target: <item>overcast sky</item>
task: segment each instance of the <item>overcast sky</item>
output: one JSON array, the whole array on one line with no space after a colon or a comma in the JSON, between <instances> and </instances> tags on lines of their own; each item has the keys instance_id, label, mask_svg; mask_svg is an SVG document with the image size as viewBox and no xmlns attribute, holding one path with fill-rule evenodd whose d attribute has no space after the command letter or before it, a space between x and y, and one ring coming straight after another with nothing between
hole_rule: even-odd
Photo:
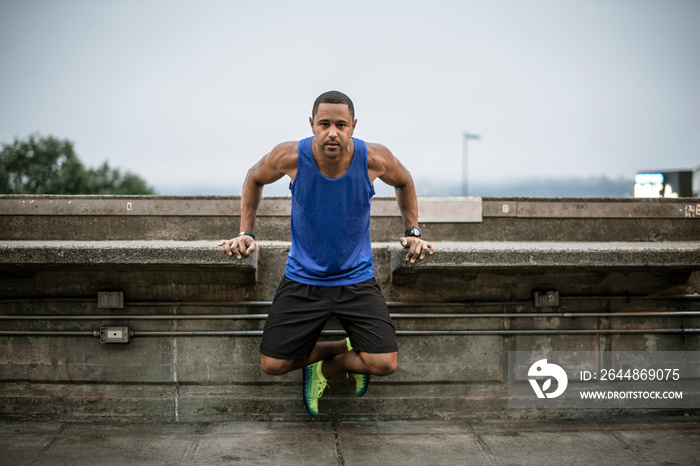
<instances>
[{"instance_id":1,"label":"overcast sky","mask_svg":"<svg viewBox=\"0 0 700 466\"><path fill-rule=\"evenodd\" d=\"M519 178L553 178L601 176L630 178L640 169L688 169L700 165L700 0L606 0L356 1L352 2L252 1L0 0L0 143L37 132L71 140L80 158L91 167L105 162L139 174L162 193L199 185L220 194L237 194L247 168L279 142L311 136L308 120L314 98L323 91L337 88L354 99L358 121L355 137L387 145L418 179L460 181L463 131L481 135L481 139L469 142L469 181L494 182Z\"/></svg>"}]
</instances>

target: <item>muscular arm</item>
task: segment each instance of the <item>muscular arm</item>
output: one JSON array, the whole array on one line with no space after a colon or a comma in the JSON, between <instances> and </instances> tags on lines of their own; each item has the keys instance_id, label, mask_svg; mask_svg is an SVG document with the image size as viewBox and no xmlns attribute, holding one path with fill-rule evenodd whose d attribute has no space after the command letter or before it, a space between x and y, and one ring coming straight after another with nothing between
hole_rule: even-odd
<instances>
[{"instance_id":1,"label":"muscular arm","mask_svg":"<svg viewBox=\"0 0 700 466\"><path fill-rule=\"evenodd\" d=\"M248 170L242 189L241 202L241 219L240 230L253 232L257 210L262 196L264 186L280 179L285 175L289 175L293 179L297 166L297 142L288 142L277 145L271 152L267 154Z\"/></svg>"},{"instance_id":2,"label":"muscular arm","mask_svg":"<svg viewBox=\"0 0 700 466\"><path fill-rule=\"evenodd\" d=\"M418 204L415 188L411 174L387 148L379 144L368 143L368 168L371 182L378 178L394 188L397 201L402 217L404 228L407 229L418 225ZM418 259L423 260L427 251L432 255L435 249L430 243L415 237L403 237L399 239L403 246L409 249L406 258L412 262Z\"/></svg>"},{"instance_id":3,"label":"muscular arm","mask_svg":"<svg viewBox=\"0 0 700 466\"><path fill-rule=\"evenodd\" d=\"M254 232L255 222L258 207L262 198L264 186L272 183L287 175L293 180L296 173L298 157L297 152L298 142L285 142L275 147L271 152L267 154L248 170L242 189L241 200L241 214L240 231ZM235 254L238 259L244 256L249 256L251 252L255 250L255 242L252 237L245 235L228 240L224 240L218 245L225 247L226 252L230 255Z\"/></svg>"}]
</instances>

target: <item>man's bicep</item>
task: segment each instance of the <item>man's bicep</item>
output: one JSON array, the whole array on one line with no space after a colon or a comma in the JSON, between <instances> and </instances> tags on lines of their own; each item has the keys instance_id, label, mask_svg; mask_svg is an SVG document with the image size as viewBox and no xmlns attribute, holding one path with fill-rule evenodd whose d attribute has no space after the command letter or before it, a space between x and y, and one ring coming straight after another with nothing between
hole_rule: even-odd
<instances>
[{"instance_id":1,"label":"man's bicep","mask_svg":"<svg viewBox=\"0 0 700 466\"><path fill-rule=\"evenodd\" d=\"M406 169L392 153L389 149L382 145L378 144L368 144L369 154L368 164L371 178L378 178L387 184L393 187L403 186L411 176Z\"/></svg>"},{"instance_id":2,"label":"man's bicep","mask_svg":"<svg viewBox=\"0 0 700 466\"><path fill-rule=\"evenodd\" d=\"M253 182L258 185L264 185L272 183L278 180L284 176L284 173L279 171L267 158L269 153L249 169L247 177Z\"/></svg>"},{"instance_id":3,"label":"man's bicep","mask_svg":"<svg viewBox=\"0 0 700 466\"><path fill-rule=\"evenodd\" d=\"M386 158L383 173L378 177L385 183L393 187L402 187L411 181L411 176L408 170L402 165L400 161L390 154L390 157Z\"/></svg>"}]
</instances>

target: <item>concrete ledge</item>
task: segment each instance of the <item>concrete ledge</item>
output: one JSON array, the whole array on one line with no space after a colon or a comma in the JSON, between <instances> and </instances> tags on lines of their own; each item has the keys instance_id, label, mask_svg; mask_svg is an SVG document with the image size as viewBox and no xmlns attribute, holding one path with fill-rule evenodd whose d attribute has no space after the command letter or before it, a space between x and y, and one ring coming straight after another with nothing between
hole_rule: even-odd
<instances>
[{"instance_id":1,"label":"concrete ledge","mask_svg":"<svg viewBox=\"0 0 700 466\"><path fill-rule=\"evenodd\" d=\"M1 241L0 246L0 266L6 265L146 265L203 266L222 266L238 268L243 273L247 272L255 274L258 261L257 252L248 257L240 260L226 255L221 247L217 247L215 241Z\"/></svg>"},{"instance_id":2,"label":"concrete ledge","mask_svg":"<svg viewBox=\"0 0 700 466\"><path fill-rule=\"evenodd\" d=\"M445 197L419 196L418 201L420 222L446 222L450 223L471 222L480 222L483 217L560 218L677 218L700 219L700 203L697 198L653 199L625 198L516 198ZM0 195L0 216L208 216L240 216L240 196L141 196L99 195ZM258 217L289 216L291 211L291 196L264 196L258 210ZM374 197L372 205L372 216L383 217L401 217L395 197Z\"/></svg>"},{"instance_id":3,"label":"concrete ledge","mask_svg":"<svg viewBox=\"0 0 700 466\"><path fill-rule=\"evenodd\" d=\"M513 198L419 197L419 223L426 237L443 241L642 241L652 242L700 240L700 204L697 199L571 198ZM240 221L240 196L112 196L0 195L0 241L33 241L56 240L83 241L188 241L224 238L238 232ZM289 220L291 205L290 197L263 197L257 213L256 232L261 240L290 241ZM373 241L392 241L398 239L404 230L396 198L374 197L372 205L370 228Z\"/></svg>"},{"instance_id":4,"label":"concrete ledge","mask_svg":"<svg viewBox=\"0 0 700 466\"><path fill-rule=\"evenodd\" d=\"M411 274L460 269L471 271L488 271L534 269L586 269L637 270L700 271L700 242L661 242L653 243L631 242L452 242L434 243L438 252L412 264L405 259L407 250L396 242L372 244L375 252L388 249L391 255L391 274ZM247 258L239 259L225 255L215 241L0 241L0 266L43 266L60 265L69 266L118 265L143 266L221 266L234 268L242 273L255 275L258 267L258 251L267 249L283 261L289 246L288 242L259 242L259 250Z\"/></svg>"},{"instance_id":5,"label":"concrete ledge","mask_svg":"<svg viewBox=\"0 0 700 466\"><path fill-rule=\"evenodd\" d=\"M481 270L522 269L543 268L549 269L590 268L631 269L649 268L691 271L700 269L700 242L672 242L654 243L620 242L451 242L449 243L435 243L437 253L413 264L405 260L406 250L398 245L391 245L393 273L428 273L440 270L466 269Z\"/></svg>"}]
</instances>

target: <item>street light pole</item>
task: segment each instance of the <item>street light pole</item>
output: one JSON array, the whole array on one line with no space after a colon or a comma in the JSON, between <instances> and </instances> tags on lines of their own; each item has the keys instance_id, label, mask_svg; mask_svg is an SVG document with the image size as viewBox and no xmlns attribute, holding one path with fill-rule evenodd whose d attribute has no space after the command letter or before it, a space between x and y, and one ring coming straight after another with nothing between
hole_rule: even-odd
<instances>
[{"instance_id":1,"label":"street light pole","mask_svg":"<svg viewBox=\"0 0 700 466\"><path fill-rule=\"evenodd\" d=\"M470 139L475 140L479 140L481 135L475 134L471 134L465 131L463 134L463 138L462 142L463 148L463 154L462 177L462 196L468 196L467 175L468 146L468 142Z\"/></svg>"}]
</instances>

